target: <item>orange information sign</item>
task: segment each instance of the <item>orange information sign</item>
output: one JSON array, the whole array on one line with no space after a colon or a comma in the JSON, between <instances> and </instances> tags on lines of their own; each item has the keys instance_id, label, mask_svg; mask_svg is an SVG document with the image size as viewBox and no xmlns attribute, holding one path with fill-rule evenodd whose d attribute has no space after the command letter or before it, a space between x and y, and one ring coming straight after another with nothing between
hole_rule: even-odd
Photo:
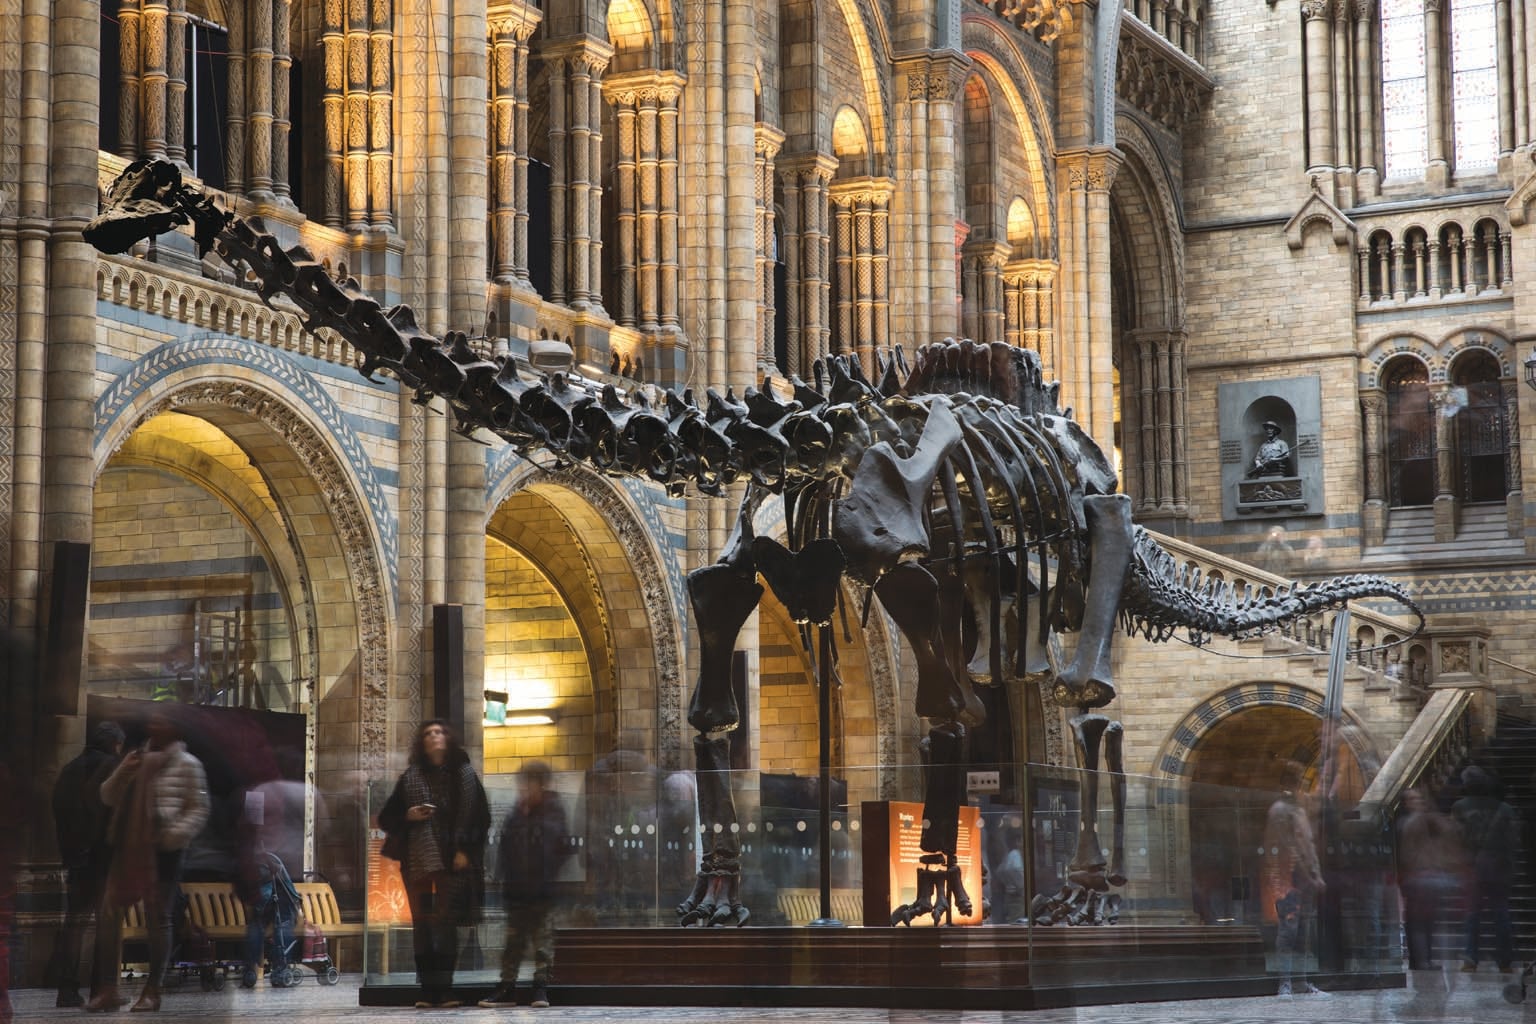
<instances>
[{"instance_id":1,"label":"orange information sign","mask_svg":"<svg viewBox=\"0 0 1536 1024\"><path fill-rule=\"evenodd\" d=\"M367 846L367 891L366 920L371 924L396 925L410 924L411 917L399 862L382 856L381 850L385 835L381 829L370 829Z\"/></svg>"},{"instance_id":2,"label":"orange information sign","mask_svg":"<svg viewBox=\"0 0 1536 1024\"><path fill-rule=\"evenodd\" d=\"M869 801L862 804L864 879L864 922L866 926L889 925L891 909L916 900L918 870L920 866L923 805L915 802ZM979 808L972 806L961 806L956 854L961 868L962 882L972 903L972 914L962 916L957 908L952 919L955 925L978 925L982 923L982 882ZM911 921L913 926L931 926L935 922L930 914Z\"/></svg>"}]
</instances>

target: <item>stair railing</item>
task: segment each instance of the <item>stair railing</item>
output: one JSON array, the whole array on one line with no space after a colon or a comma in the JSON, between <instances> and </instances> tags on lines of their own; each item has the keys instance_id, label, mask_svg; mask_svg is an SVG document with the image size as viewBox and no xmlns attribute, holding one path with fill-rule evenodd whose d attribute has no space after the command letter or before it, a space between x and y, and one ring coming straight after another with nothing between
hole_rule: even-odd
<instances>
[{"instance_id":1,"label":"stair railing","mask_svg":"<svg viewBox=\"0 0 1536 1024\"><path fill-rule=\"evenodd\" d=\"M1415 626L1413 619L1382 613L1354 601L1350 607L1354 627L1346 660L1366 671L1422 695L1429 685L1427 659L1411 659L1403 646L1386 646L1412 634ZM1197 568L1202 579L1219 578L1233 588L1233 593L1240 598L1246 586L1251 594L1297 585L1295 581L1233 558L1220 555L1173 537L1150 531L1159 544L1184 566ZM1319 654L1328 654L1332 645L1334 611L1324 611L1300 617L1283 625L1277 633Z\"/></svg>"},{"instance_id":2,"label":"stair railing","mask_svg":"<svg viewBox=\"0 0 1536 1024\"><path fill-rule=\"evenodd\" d=\"M1472 713L1475 689L1465 687L1449 687L1435 690L1363 794L1360 801L1361 817L1382 820L1394 813L1404 792L1422 783L1437 791L1465 764L1473 746L1474 734Z\"/></svg>"}]
</instances>

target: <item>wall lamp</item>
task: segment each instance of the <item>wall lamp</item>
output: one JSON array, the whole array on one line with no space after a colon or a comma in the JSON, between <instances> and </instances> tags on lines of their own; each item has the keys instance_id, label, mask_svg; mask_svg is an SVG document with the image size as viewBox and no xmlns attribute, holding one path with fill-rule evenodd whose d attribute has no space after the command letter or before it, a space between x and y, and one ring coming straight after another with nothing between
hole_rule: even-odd
<instances>
[{"instance_id":1,"label":"wall lamp","mask_svg":"<svg viewBox=\"0 0 1536 1024\"><path fill-rule=\"evenodd\" d=\"M557 710L552 708L519 708L513 709L508 707L509 695L506 691L484 690L485 711L484 716L484 726L493 727L545 726L556 724L558 718Z\"/></svg>"},{"instance_id":2,"label":"wall lamp","mask_svg":"<svg viewBox=\"0 0 1536 1024\"><path fill-rule=\"evenodd\" d=\"M1524 374L1526 383L1535 390L1536 388L1536 349L1533 349L1532 353L1524 362Z\"/></svg>"}]
</instances>

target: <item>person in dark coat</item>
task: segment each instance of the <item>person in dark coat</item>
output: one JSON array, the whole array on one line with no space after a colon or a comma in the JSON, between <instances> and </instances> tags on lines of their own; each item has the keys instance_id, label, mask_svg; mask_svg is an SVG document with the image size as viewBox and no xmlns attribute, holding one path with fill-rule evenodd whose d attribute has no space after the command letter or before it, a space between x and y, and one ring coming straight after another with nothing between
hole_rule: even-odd
<instances>
[{"instance_id":1,"label":"person in dark coat","mask_svg":"<svg viewBox=\"0 0 1536 1024\"><path fill-rule=\"evenodd\" d=\"M489 810L482 784L448 723L437 719L422 724L411 752L409 764L379 815L379 826L388 834L385 851L399 858L412 919L415 956L422 989L417 1008L458 1006L451 993L458 955L458 927L479 921L484 847L489 827Z\"/></svg>"},{"instance_id":2,"label":"person in dark coat","mask_svg":"<svg viewBox=\"0 0 1536 1024\"><path fill-rule=\"evenodd\" d=\"M1512 931L1509 901L1519 843L1520 827L1517 812L1499 797L1499 782L1491 775L1474 764L1461 773L1463 796L1453 804L1451 814L1461 827L1462 837L1471 861L1470 882L1467 894L1462 971L1476 971L1479 959L1480 929L1484 906L1492 913L1496 961L1501 972L1511 971L1513 962Z\"/></svg>"},{"instance_id":3,"label":"person in dark coat","mask_svg":"<svg viewBox=\"0 0 1536 1024\"><path fill-rule=\"evenodd\" d=\"M79 1007L85 1004L79 991L81 957L85 932L92 922L100 906L111 860L107 832L110 816L100 797L101 784L116 766L125 738L124 730L114 722L104 721L92 727L84 751L63 767L53 790L52 804L58 848L66 874L66 922L56 937L51 972L58 985L56 1007Z\"/></svg>"},{"instance_id":4,"label":"person in dark coat","mask_svg":"<svg viewBox=\"0 0 1536 1024\"><path fill-rule=\"evenodd\" d=\"M515 1006L515 986L525 949L531 949L535 965L530 1005L536 1008L549 1006L547 987L551 974L553 951L551 922L559 873L571 851L565 811L558 795L548 788L552 770L543 761L528 761L519 772L520 797L502 825L497 873L502 885L506 912L506 929L498 990L478 1004L483 1007Z\"/></svg>"}]
</instances>

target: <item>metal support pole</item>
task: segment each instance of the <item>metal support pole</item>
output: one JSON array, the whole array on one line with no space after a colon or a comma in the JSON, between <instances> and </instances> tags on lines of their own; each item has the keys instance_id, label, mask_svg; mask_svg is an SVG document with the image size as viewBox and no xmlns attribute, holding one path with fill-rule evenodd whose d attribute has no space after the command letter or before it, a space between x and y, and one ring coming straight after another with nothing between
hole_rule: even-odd
<instances>
[{"instance_id":1,"label":"metal support pole","mask_svg":"<svg viewBox=\"0 0 1536 1024\"><path fill-rule=\"evenodd\" d=\"M845 925L833 915L831 904L831 815L832 811L830 766L831 746L830 719L833 678L832 665L832 624L819 625L819 650L817 662L819 692L818 696L819 790L819 850L820 916L810 923L810 927L837 928Z\"/></svg>"}]
</instances>

